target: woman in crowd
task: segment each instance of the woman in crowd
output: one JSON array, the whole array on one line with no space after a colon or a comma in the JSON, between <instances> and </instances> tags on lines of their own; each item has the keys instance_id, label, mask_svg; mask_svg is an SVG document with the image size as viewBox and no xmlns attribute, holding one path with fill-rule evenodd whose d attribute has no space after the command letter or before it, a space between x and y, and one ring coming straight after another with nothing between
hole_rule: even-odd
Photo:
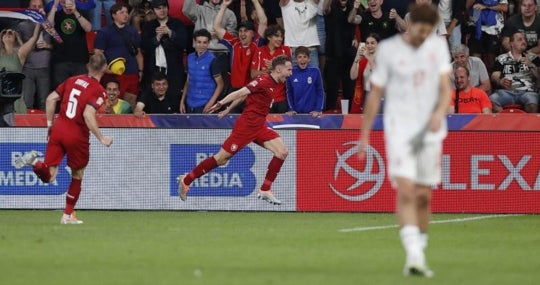
<instances>
[{"instance_id":1,"label":"woman in crowd","mask_svg":"<svg viewBox=\"0 0 540 285\"><path fill-rule=\"evenodd\" d=\"M365 99L370 90L370 84L369 80L372 70L374 67L375 54L380 38L377 34L371 32L366 39L366 42L359 45L354 62L350 70L350 77L352 80L356 80L355 91L350 113L362 113Z\"/></svg>"}]
</instances>

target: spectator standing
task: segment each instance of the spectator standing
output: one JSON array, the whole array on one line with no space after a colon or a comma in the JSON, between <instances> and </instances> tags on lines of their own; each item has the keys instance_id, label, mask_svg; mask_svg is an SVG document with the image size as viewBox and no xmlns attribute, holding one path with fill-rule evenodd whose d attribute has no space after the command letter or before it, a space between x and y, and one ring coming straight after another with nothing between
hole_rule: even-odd
<instances>
[{"instance_id":1,"label":"spectator standing","mask_svg":"<svg viewBox=\"0 0 540 285\"><path fill-rule=\"evenodd\" d=\"M461 44L453 47L451 51L453 59L452 65L454 70L458 67L465 67L469 71L470 77L469 75L470 84L483 90L488 94L491 90L491 85L490 78L485 65L481 59L477 57L469 56L469 49L465 44ZM451 81L454 86L455 81L452 73Z\"/></svg>"},{"instance_id":2,"label":"spectator standing","mask_svg":"<svg viewBox=\"0 0 540 285\"><path fill-rule=\"evenodd\" d=\"M461 28L462 20L464 16L465 6L465 1L461 0L439 0L438 6L438 10L443 22L444 22L450 47L452 48L462 43L462 37Z\"/></svg>"},{"instance_id":3,"label":"spectator standing","mask_svg":"<svg viewBox=\"0 0 540 285\"><path fill-rule=\"evenodd\" d=\"M530 52L538 54L540 53L540 19L537 13L537 0L521 0L520 13L514 15L507 19L501 33L502 39L502 45L505 51L510 51L510 37L514 31L520 31L525 34L527 43L527 48Z\"/></svg>"},{"instance_id":4,"label":"spectator standing","mask_svg":"<svg viewBox=\"0 0 540 285\"><path fill-rule=\"evenodd\" d=\"M492 104L488 96L484 90L471 86L469 79L469 70L465 67L460 66L453 70L456 83L456 87L453 91L452 95L452 99L449 106L448 113L452 114L455 113L482 113L487 114L492 113Z\"/></svg>"},{"instance_id":5,"label":"spectator standing","mask_svg":"<svg viewBox=\"0 0 540 285\"><path fill-rule=\"evenodd\" d=\"M24 64L22 72L25 76L23 83L23 96L26 107L30 109L39 109L45 111L45 101L47 96L51 91L51 70L50 70L52 50L53 49L52 38L46 31L40 31L36 44L30 52ZM33 32L37 24L29 20L21 22L16 28L20 33L23 42L27 42L33 36ZM44 10L44 0L30 0L27 8L36 10L46 16Z\"/></svg>"},{"instance_id":6,"label":"spectator standing","mask_svg":"<svg viewBox=\"0 0 540 285\"><path fill-rule=\"evenodd\" d=\"M287 114L291 115L298 114L310 114L315 117L321 116L324 105L324 96L323 82L319 68L310 65L310 53L307 47L300 46L295 51L297 66L293 67L292 74L286 81L286 86L287 100L289 108Z\"/></svg>"},{"instance_id":7,"label":"spectator standing","mask_svg":"<svg viewBox=\"0 0 540 285\"><path fill-rule=\"evenodd\" d=\"M135 116L139 118L144 116L147 114L170 114L178 112L176 108L175 101L168 90L168 81L166 76L159 72L155 72L152 77L151 89L148 89L142 92L138 99L137 105L133 112Z\"/></svg>"},{"instance_id":8,"label":"spectator standing","mask_svg":"<svg viewBox=\"0 0 540 285\"><path fill-rule=\"evenodd\" d=\"M341 94L343 99L351 100L354 93L354 82L350 77L349 71L350 71L356 52L354 44L356 43L355 32L356 25L350 24L347 20L348 15L352 10L352 2L345 0L329 0L325 2L326 20L326 25L329 31L326 38L326 69L324 73L326 82L326 110L332 110L336 109L336 104L340 87L342 91Z\"/></svg>"},{"instance_id":9,"label":"spectator standing","mask_svg":"<svg viewBox=\"0 0 540 285\"><path fill-rule=\"evenodd\" d=\"M133 112L130 104L126 101L118 98L120 91L119 82L113 77L109 77L109 79L105 81L104 85L106 93L107 98L105 103L98 111L98 113L113 114L130 114Z\"/></svg>"},{"instance_id":10,"label":"spectator standing","mask_svg":"<svg viewBox=\"0 0 540 285\"><path fill-rule=\"evenodd\" d=\"M137 94L139 93L139 82L142 76L144 66L142 53L140 49L140 38L134 27L127 24L129 16L127 4L119 3L112 6L110 12L113 19L113 24L103 28L97 33L94 45L96 53L103 53L109 63L118 58L123 58L126 60L124 73L118 76L121 89L120 97L130 103L134 107L136 103Z\"/></svg>"},{"instance_id":11,"label":"spectator standing","mask_svg":"<svg viewBox=\"0 0 540 285\"><path fill-rule=\"evenodd\" d=\"M0 70L8 71L9 72L21 73L27 57L33 48L37 40L40 29L40 25L35 25L32 37L23 44L19 33L11 29L5 29L0 32ZM26 106L22 97L15 100L8 98L0 98L0 126L14 126L14 113L26 113Z\"/></svg>"},{"instance_id":12,"label":"spectator standing","mask_svg":"<svg viewBox=\"0 0 540 285\"><path fill-rule=\"evenodd\" d=\"M254 78L260 75L260 74L269 72L272 60L276 57L282 55L291 56L291 51L289 47L283 45L283 40L284 30L278 25L274 25L267 28L264 33L264 38L268 41L266 45L259 47L257 54L254 56L251 68L251 77ZM288 105L286 99L285 83L280 83L277 88L274 89L274 100L269 113L284 113L288 111Z\"/></svg>"},{"instance_id":13,"label":"spectator standing","mask_svg":"<svg viewBox=\"0 0 540 285\"><path fill-rule=\"evenodd\" d=\"M366 39L365 45L361 44L358 49L353 64L350 69L350 78L356 82L355 87L355 92L352 100L350 113L362 113L366 99L371 89L370 78L375 65L375 54L381 38L376 34L369 34ZM381 112L384 107L381 101Z\"/></svg>"},{"instance_id":14,"label":"spectator standing","mask_svg":"<svg viewBox=\"0 0 540 285\"><path fill-rule=\"evenodd\" d=\"M521 105L527 113L537 113L539 97L537 90L538 70L537 68L540 64L540 58L535 54L527 52L527 45L524 33L518 31L513 33L510 39L510 52L499 55L496 59L493 74L492 72L491 78L498 88L490 97L493 105L493 111L497 113L501 111L506 105L517 104Z\"/></svg>"},{"instance_id":15,"label":"spectator standing","mask_svg":"<svg viewBox=\"0 0 540 285\"><path fill-rule=\"evenodd\" d=\"M211 32L212 37L208 47L208 50L217 58L216 62L216 66L220 71L222 78L227 78L227 74L229 71L229 50L224 44L220 43L218 38L213 29L213 23L220 9L221 0L209 0L198 5L194 0L185 0L182 10L184 14L192 20L195 24L194 31L205 29ZM237 36L237 21L234 12L229 9L228 8L223 16L222 26L230 33Z\"/></svg>"},{"instance_id":16,"label":"spectator standing","mask_svg":"<svg viewBox=\"0 0 540 285\"><path fill-rule=\"evenodd\" d=\"M494 59L499 52L501 44L499 38L501 31L504 26L504 13L508 12L508 0L466 0L466 8L469 9L468 38L468 45L471 55L481 58L487 68L488 72L493 71Z\"/></svg>"},{"instance_id":17,"label":"spectator standing","mask_svg":"<svg viewBox=\"0 0 540 285\"><path fill-rule=\"evenodd\" d=\"M91 31L92 26L88 18L87 11L79 12L72 1L63 1L63 9L59 8L60 0L54 0L51 9L48 14L48 18L49 22L54 23L55 28L63 40L63 44L53 41L52 64L52 90L68 78L72 76L79 75L87 73L86 65L89 59L89 53L86 36L87 32Z\"/></svg>"},{"instance_id":18,"label":"spectator standing","mask_svg":"<svg viewBox=\"0 0 540 285\"><path fill-rule=\"evenodd\" d=\"M185 80L185 71L183 58L187 37L186 27L180 20L169 17L169 8L167 0L153 0L151 6L157 18L145 24L141 39L142 49L144 52L144 69L142 82L143 90L150 85L151 77L154 72L161 72L166 74L168 80L171 97L176 100L177 110L179 106L181 95Z\"/></svg>"},{"instance_id":19,"label":"spectator standing","mask_svg":"<svg viewBox=\"0 0 540 285\"><path fill-rule=\"evenodd\" d=\"M39 153L35 151L30 151L15 161L15 167L20 168L26 165L32 165L34 173L45 183L52 183L56 178L59 166L65 155L67 155L67 164L71 171L72 179L66 195L66 205L60 221L61 224L80 224L84 222L77 219L74 210L81 192L81 187L85 169L89 162L90 150L89 133L92 132L99 142L108 148L112 143L112 138L102 134L95 117L96 112L105 101L105 92L99 82L107 67L106 58L101 54L94 54L90 59L88 66L89 73L69 78L47 97L46 116L49 135L44 162L37 159ZM58 118L53 121L57 102L61 103Z\"/></svg>"},{"instance_id":20,"label":"spectator standing","mask_svg":"<svg viewBox=\"0 0 540 285\"><path fill-rule=\"evenodd\" d=\"M95 32L96 31L100 30L102 27L102 12L105 12L106 25L112 25L113 21L111 16L109 12L111 8L115 3L116 5L116 0L92 0L96 3L96 7L91 11L92 18L91 19L92 24L92 28Z\"/></svg>"},{"instance_id":21,"label":"spectator standing","mask_svg":"<svg viewBox=\"0 0 540 285\"><path fill-rule=\"evenodd\" d=\"M319 0L317 7L316 25L319 42L320 44L318 48L318 56L319 60L318 62L320 71L324 74L325 67L326 63L326 41L327 33L326 35L325 6L327 1L333 1L331 0Z\"/></svg>"},{"instance_id":22,"label":"spectator standing","mask_svg":"<svg viewBox=\"0 0 540 285\"><path fill-rule=\"evenodd\" d=\"M260 36L266 29L266 17L263 9L258 0L251 0L257 12L257 18L259 19L258 32L256 33L254 23L248 20L240 23L238 31L238 37L230 33L221 26L223 16L227 10L227 7L234 1L230 0L224 0L214 22L213 28L217 36L229 49L231 53L231 63L230 86L234 92L244 86L251 81L251 74L250 69L253 58L257 53Z\"/></svg>"},{"instance_id":23,"label":"spectator standing","mask_svg":"<svg viewBox=\"0 0 540 285\"><path fill-rule=\"evenodd\" d=\"M291 47L293 59L295 58L294 53L295 48L301 46L309 47L310 53L311 64L318 67L319 63L318 54L318 49L320 45L316 22L318 0L281 0L279 2L282 12L284 24L284 30L286 31L284 41L286 46Z\"/></svg>"},{"instance_id":24,"label":"spectator standing","mask_svg":"<svg viewBox=\"0 0 540 285\"><path fill-rule=\"evenodd\" d=\"M283 18L281 9L279 3L279 1L273 0L262 0L262 5L268 18L268 25L278 25L282 28L284 28Z\"/></svg>"},{"instance_id":25,"label":"spectator standing","mask_svg":"<svg viewBox=\"0 0 540 285\"><path fill-rule=\"evenodd\" d=\"M365 42L367 35L374 33L378 34L382 40L392 36L396 34L400 31L405 31L407 28L407 24L394 8L384 12L381 7L383 0L369 0L367 10L359 14L360 0L356 0L353 4L353 8L350 12L348 18L349 23L358 24L360 25L361 37L361 42Z\"/></svg>"},{"instance_id":26,"label":"spectator standing","mask_svg":"<svg viewBox=\"0 0 540 285\"><path fill-rule=\"evenodd\" d=\"M187 67L188 73L186 82L182 94L180 105L180 113L208 113L211 106L213 106L221 94L224 88L224 84L220 69L215 57L208 49L211 38L210 31L203 29L194 32L193 36L195 48L195 52L188 55L187 62Z\"/></svg>"}]
</instances>

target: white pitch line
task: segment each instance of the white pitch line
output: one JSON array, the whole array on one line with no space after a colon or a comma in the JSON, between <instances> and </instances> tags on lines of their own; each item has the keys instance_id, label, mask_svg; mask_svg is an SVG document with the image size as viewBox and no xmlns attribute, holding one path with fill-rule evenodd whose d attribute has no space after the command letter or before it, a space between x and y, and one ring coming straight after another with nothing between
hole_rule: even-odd
<instances>
[{"instance_id":1,"label":"white pitch line","mask_svg":"<svg viewBox=\"0 0 540 285\"><path fill-rule=\"evenodd\" d=\"M435 220L430 222L430 224L455 223L469 221L486 219L495 218L512 217L519 216L524 216L517 214L512 214L504 215L500 214L498 215L492 215L480 216L461 218L457 219L441 220ZM360 227L345 229L340 229L339 232L357 232L361 231L380 230L389 229L398 227L398 225L387 225L385 226Z\"/></svg>"}]
</instances>

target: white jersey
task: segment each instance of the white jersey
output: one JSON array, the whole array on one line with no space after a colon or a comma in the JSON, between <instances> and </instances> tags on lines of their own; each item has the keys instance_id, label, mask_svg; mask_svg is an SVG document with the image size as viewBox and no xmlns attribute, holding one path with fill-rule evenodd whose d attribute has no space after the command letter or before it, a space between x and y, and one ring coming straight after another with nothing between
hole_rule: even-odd
<instances>
[{"instance_id":1,"label":"white jersey","mask_svg":"<svg viewBox=\"0 0 540 285\"><path fill-rule=\"evenodd\" d=\"M445 73L450 74L451 70L450 57L447 44L444 38L431 34L420 47L416 48L405 42L402 35L397 35L381 42L376 53L375 68L371 77L372 84L385 88L384 122L385 136L390 139L409 141L427 126L428 121L438 102L440 95L440 76ZM446 120L443 120L443 125L437 133L427 133L424 141L442 141L447 134Z\"/></svg>"},{"instance_id":2,"label":"white jersey","mask_svg":"<svg viewBox=\"0 0 540 285\"><path fill-rule=\"evenodd\" d=\"M291 0L286 5L281 7L285 33L284 44L290 47L297 47L302 46L311 47L320 45L316 24L317 6L312 0L305 0L302 2L296 2Z\"/></svg>"}]
</instances>

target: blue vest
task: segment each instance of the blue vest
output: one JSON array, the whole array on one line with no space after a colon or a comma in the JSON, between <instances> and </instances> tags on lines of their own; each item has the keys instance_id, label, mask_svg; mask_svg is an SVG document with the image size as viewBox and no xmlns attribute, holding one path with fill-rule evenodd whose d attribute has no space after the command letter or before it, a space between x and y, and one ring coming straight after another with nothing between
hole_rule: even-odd
<instances>
[{"instance_id":1,"label":"blue vest","mask_svg":"<svg viewBox=\"0 0 540 285\"><path fill-rule=\"evenodd\" d=\"M195 52L188 55L189 88L187 92L186 102L188 107L200 107L206 105L206 104L212 96L217 86L212 75L211 69L211 65L215 57L213 54L208 51L197 57Z\"/></svg>"}]
</instances>

